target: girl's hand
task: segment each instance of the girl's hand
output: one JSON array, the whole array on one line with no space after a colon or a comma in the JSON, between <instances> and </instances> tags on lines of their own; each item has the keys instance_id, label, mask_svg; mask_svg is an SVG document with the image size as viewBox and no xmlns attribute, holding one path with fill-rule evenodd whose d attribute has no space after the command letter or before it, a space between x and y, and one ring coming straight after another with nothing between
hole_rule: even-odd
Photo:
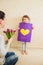
<instances>
[{"instance_id":1,"label":"girl's hand","mask_svg":"<svg viewBox=\"0 0 43 65\"><path fill-rule=\"evenodd\" d=\"M18 29L19 30L20 30L19 26Z\"/></svg>"},{"instance_id":2,"label":"girl's hand","mask_svg":"<svg viewBox=\"0 0 43 65\"><path fill-rule=\"evenodd\" d=\"M34 26L32 26L32 29L34 29Z\"/></svg>"}]
</instances>

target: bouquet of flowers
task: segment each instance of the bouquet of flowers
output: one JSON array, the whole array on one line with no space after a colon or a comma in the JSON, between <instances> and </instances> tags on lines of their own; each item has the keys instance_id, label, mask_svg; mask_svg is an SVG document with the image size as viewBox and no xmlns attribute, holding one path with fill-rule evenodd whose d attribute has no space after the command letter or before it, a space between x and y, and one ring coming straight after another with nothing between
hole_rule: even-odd
<instances>
[{"instance_id":1,"label":"bouquet of flowers","mask_svg":"<svg viewBox=\"0 0 43 65\"><path fill-rule=\"evenodd\" d=\"M6 35L9 40L14 34L15 34L16 30L8 29L5 31L3 31Z\"/></svg>"}]
</instances>

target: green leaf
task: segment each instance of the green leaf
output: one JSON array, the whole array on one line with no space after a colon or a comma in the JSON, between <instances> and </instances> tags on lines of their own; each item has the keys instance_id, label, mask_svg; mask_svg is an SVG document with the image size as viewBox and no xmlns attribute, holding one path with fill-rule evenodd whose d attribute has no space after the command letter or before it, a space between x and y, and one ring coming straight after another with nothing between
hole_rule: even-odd
<instances>
[{"instance_id":1,"label":"green leaf","mask_svg":"<svg viewBox=\"0 0 43 65\"><path fill-rule=\"evenodd\" d=\"M6 35L8 39L10 39L10 35L6 32Z\"/></svg>"},{"instance_id":2,"label":"green leaf","mask_svg":"<svg viewBox=\"0 0 43 65\"><path fill-rule=\"evenodd\" d=\"M13 36L13 32L10 32L10 36L12 37Z\"/></svg>"}]
</instances>

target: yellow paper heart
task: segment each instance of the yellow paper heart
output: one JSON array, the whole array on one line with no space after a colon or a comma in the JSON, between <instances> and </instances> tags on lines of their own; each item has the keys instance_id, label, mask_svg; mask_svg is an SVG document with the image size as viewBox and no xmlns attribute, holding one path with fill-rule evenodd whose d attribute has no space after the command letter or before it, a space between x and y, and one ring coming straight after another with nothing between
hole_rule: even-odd
<instances>
[{"instance_id":1,"label":"yellow paper heart","mask_svg":"<svg viewBox=\"0 0 43 65\"><path fill-rule=\"evenodd\" d=\"M20 31L23 36L24 34L24 36L30 33L30 30L28 29L21 29Z\"/></svg>"}]
</instances>

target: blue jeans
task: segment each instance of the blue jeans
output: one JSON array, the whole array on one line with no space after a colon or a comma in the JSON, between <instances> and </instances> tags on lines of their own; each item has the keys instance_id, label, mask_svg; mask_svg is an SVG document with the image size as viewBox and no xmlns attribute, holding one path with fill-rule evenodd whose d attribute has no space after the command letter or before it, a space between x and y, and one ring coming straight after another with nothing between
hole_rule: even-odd
<instances>
[{"instance_id":1,"label":"blue jeans","mask_svg":"<svg viewBox=\"0 0 43 65\"><path fill-rule=\"evenodd\" d=\"M8 52L5 57L6 60L5 61L4 65L15 65L18 60L18 56L13 52Z\"/></svg>"}]
</instances>

